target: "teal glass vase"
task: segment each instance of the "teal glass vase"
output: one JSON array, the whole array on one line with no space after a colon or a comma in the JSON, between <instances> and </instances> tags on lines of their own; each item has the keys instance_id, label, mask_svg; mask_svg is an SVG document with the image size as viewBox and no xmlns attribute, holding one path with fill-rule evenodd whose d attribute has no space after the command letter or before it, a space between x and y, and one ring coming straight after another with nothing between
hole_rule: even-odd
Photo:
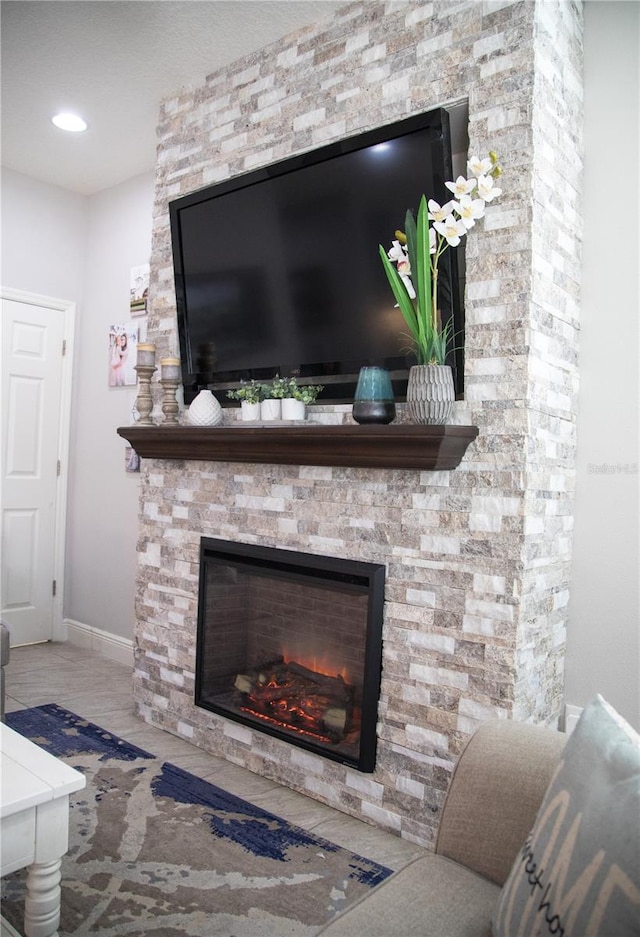
<instances>
[{"instance_id":1,"label":"teal glass vase","mask_svg":"<svg viewBox=\"0 0 640 937\"><path fill-rule=\"evenodd\" d=\"M396 411L392 386L389 373L385 368L374 366L367 366L360 369L352 411L354 420L360 424L387 424L392 422L396 415Z\"/></svg>"}]
</instances>

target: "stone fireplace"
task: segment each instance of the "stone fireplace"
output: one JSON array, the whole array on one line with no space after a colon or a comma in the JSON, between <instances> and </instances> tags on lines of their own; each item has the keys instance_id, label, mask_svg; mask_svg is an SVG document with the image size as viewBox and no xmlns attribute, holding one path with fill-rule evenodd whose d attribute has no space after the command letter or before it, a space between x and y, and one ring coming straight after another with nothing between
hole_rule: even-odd
<instances>
[{"instance_id":1,"label":"stone fireplace","mask_svg":"<svg viewBox=\"0 0 640 937\"><path fill-rule=\"evenodd\" d=\"M369 772L375 768L377 712L380 682L385 567L341 558L269 548L202 537L200 553L198 620L196 650L195 705L330 759Z\"/></svg>"},{"instance_id":2,"label":"stone fireplace","mask_svg":"<svg viewBox=\"0 0 640 937\"><path fill-rule=\"evenodd\" d=\"M468 100L470 153L498 150L504 170L502 199L467 237L465 400L457 402L453 424L478 426L480 432L456 470L307 461L248 462L229 458L144 458L142 466L134 692L142 717L207 750L426 846L432 842L450 773L463 743L481 721L495 717L554 723L561 709L571 543L581 220L581 5L573 2L435 2L352 3L323 23L210 76L202 87L187 90L164 103L160 121L148 333L162 354L175 355L178 347L167 201L226 177L431 107ZM195 704L200 545L202 537L380 565L385 571L382 662L375 770L367 774ZM351 423L350 407L318 407L313 418L327 426Z\"/></svg>"}]
</instances>

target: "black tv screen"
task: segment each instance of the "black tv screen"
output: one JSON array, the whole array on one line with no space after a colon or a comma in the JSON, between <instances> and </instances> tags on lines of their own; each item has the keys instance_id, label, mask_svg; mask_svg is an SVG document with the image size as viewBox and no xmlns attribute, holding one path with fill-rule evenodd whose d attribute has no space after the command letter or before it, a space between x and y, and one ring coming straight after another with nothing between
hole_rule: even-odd
<instances>
[{"instance_id":1,"label":"black tv screen","mask_svg":"<svg viewBox=\"0 0 640 937\"><path fill-rule=\"evenodd\" d=\"M299 383L322 383L325 387L318 401L351 402L360 366L375 364L390 369L397 400L404 398L408 368L414 361L408 351L407 329L392 294L378 254L378 243L390 248L395 230L403 228L406 209L416 210L422 193L444 203L450 195L443 182L452 177L449 119L446 111L440 108L283 161L195 192L169 203L183 380L187 404L203 386L210 388L224 405L227 391L244 380L296 375ZM439 289L443 318L453 317L456 332L462 328L462 299L449 285L457 283L455 251L447 250L440 263Z\"/></svg>"}]
</instances>

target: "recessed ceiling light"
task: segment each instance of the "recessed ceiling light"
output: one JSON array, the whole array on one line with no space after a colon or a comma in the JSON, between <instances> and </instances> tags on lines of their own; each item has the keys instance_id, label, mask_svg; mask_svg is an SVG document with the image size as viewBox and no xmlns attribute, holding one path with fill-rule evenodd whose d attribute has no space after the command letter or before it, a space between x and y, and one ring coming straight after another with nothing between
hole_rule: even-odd
<instances>
[{"instance_id":1,"label":"recessed ceiling light","mask_svg":"<svg viewBox=\"0 0 640 937\"><path fill-rule=\"evenodd\" d=\"M52 119L53 124L61 129L71 132L81 132L87 129L87 124L82 118L74 114L68 113L61 113L56 115Z\"/></svg>"}]
</instances>

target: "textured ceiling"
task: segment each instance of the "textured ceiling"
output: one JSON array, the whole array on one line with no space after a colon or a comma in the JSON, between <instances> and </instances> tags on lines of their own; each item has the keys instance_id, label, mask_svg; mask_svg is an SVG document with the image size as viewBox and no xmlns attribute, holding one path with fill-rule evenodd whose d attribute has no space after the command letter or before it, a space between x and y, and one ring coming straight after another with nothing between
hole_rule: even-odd
<instances>
[{"instance_id":1,"label":"textured ceiling","mask_svg":"<svg viewBox=\"0 0 640 937\"><path fill-rule=\"evenodd\" d=\"M188 84L198 84L215 70L296 30L331 16L342 3L329 0L3 0L1 7L1 164L36 179L89 195L154 168L159 101ZM51 125L51 116L62 109L83 114L90 128L83 134L67 134Z\"/></svg>"}]
</instances>

